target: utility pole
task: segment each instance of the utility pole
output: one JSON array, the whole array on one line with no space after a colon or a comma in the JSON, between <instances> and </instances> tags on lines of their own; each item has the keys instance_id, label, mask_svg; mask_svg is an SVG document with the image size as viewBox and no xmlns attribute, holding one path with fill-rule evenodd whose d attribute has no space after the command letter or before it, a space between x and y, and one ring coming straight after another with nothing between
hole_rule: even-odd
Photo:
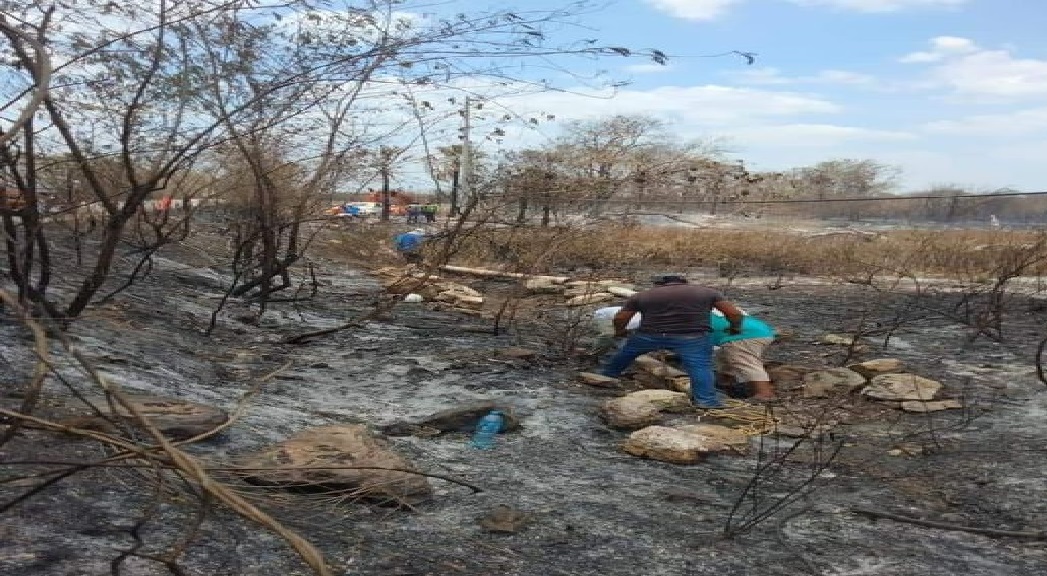
<instances>
[{"instance_id":1,"label":"utility pole","mask_svg":"<svg viewBox=\"0 0 1047 576\"><path fill-rule=\"evenodd\" d=\"M464 106L462 114L463 118L463 124L461 130L462 143L461 148L459 189L460 203L468 207L472 200L473 188L472 190L473 176L473 158L471 138L470 134L471 128L471 99L467 95L464 100Z\"/></svg>"}]
</instances>

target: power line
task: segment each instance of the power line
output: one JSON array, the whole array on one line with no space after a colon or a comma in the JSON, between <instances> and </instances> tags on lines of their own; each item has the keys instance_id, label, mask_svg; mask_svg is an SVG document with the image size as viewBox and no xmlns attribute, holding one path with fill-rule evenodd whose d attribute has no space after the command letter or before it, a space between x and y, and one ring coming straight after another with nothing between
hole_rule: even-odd
<instances>
[{"instance_id":1,"label":"power line","mask_svg":"<svg viewBox=\"0 0 1047 576\"><path fill-rule=\"evenodd\" d=\"M718 199L698 200L663 200L636 198L623 198L600 200L581 198L576 200L567 198L552 198L551 203L559 203L577 201L602 202L609 204L671 204L675 205L704 204L778 204L811 203L862 202L901 201L932 199L955 200L982 200L1007 197L1041 196L1047 195L1047 191L1036 191L1034 192L1014 192L974 195L920 195L873 197L819 198L753 200Z\"/></svg>"}]
</instances>

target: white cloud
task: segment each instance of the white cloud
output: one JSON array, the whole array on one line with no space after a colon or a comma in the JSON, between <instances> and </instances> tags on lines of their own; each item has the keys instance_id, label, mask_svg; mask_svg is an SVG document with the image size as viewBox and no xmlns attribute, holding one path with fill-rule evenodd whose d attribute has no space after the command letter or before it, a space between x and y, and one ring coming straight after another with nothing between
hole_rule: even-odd
<instances>
[{"instance_id":1,"label":"white cloud","mask_svg":"<svg viewBox=\"0 0 1047 576\"><path fill-rule=\"evenodd\" d=\"M924 63L939 62L950 57L972 53L979 50L976 44L971 40L966 38L949 36L939 36L930 40L931 49L927 51L914 52L901 57L900 61L904 63Z\"/></svg>"},{"instance_id":2,"label":"white cloud","mask_svg":"<svg viewBox=\"0 0 1047 576\"><path fill-rule=\"evenodd\" d=\"M655 8L676 17L689 20L701 21L712 20L722 15L732 6L741 2L743 0L645 0Z\"/></svg>"},{"instance_id":3,"label":"white cloud","mask_svg":"<svg viewBox=\"0 0 1047 576\"><path fill-rule=\"evenodd\" d=\"M932 79L939 85L948 87L960 95L1002 98L1009 98L1047 95L1047 59L1016 58L1009 50L991 50L980 47L971 40L957 37L944 36L932 39L930 51L911 53L901 58L902 62L934 65L931 72Z\"/></svg>"},{"instance_id":4,"label":"white cloud","mask_svg":"<svg viewBox=\"0 0 1047 576\"><path fill-rule=\"evenodd\" d=\"M716 85L696 86L664 86L648 90L599 91L590 93L594 97L565 92L551 92L529 95L523 103L505 99L510 107L525 106L537 111L556 114L560 118L596 117L622 113L626 114L645 113L670 121L675 129L701 131L715 130L720 131L733 125L758 123L767 119L802 116L808 114L832 114L840 112L840 106L816 96L797 92L772 91Z\"/></svg>"},{"instance_id":5,"label":"white cloud","mask_svg":"<svg viewBox=\"0 0 1047 576\"><path fill-rule=\"evenodd\" d=\"M839 70L824 70L812 75L790 77L785 75L778 68L765 67L746 70L732 75L733 79L743 84L758 85L814 84L838 84L849 85L868 84L874 81L873 76L854 72Z\"/></svg>"},{"instance_id":6,"label":"white cloud","mask_svg":"<svg viewBox=\"0 0 1047 576\"><path fill-rule=\"evenodd\" d=\"M966 4L969 0L789 0L803 6L825 6L837 9L871 13L881 13L896 12L910 9L931 8L953 8Z\"/></svg>"},{"instance_id":7,"label":"white cloud","mask_svg":"<svg viewBox=\"0 0 1047 576\"><path fill-rule=\"evenodd\" d=\"M1015 111L1007 113L978 115L954 120L946 120L927 123L922 127L928 132L952 135L966 135L990 138L1011 138L1015 136L1028 135L1042 133L1047 134L1047 108L1042 107Z\"/></svg>"},{"instance_id":8,"label":"white cloud","mask_svg":"<svg viewBox=\"0 0 1047 576\"><path fill-rule=\"evenodd\" d=\"M914 9L935 8L958 8L971 0L787 0L800 6L825 7L842 10L870 13L888 13ZM710 21L722 16L733 6L740 4L746 0L644 0L655 8L677 18L696 21Z\"/></svg>"},{"instance_id":9,"label":"white cloud","mask_svg":"<svg viewBox=\"0 0 1047 576\"><path fill-rule=\"evenodd\" d=\"M737 129L730 133L735 140L747 145L819 148L829 148L844 144L859 142L894 142L918 139L916 135L905 132L826 124L806 124L798 123Z\"/></svg>"}]
</instances>

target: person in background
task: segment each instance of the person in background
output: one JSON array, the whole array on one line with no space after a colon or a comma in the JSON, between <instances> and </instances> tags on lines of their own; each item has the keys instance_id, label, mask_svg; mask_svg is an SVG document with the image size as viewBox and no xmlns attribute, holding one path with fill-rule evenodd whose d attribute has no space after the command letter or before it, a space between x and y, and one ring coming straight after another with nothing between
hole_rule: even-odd
<instances>
[{"instance_id":1,"label":"person in background","mask_svg":"<svg viewBox=\"0 0 1047 576\"><path fill-rule=\"evenodd\" d=\"M416 204L411 204L406 207L407 223L418 223L420 217L422 213L422 207Z\"/></svg>"},{"instance_id":2,"label":"person in background","mask_svg":"<svg viewBox=\"0 0 1047 576\"><path fill-rule=\"evenodd\" d=\"M427 223L436 223L436 216L439 208L437 204L433 203L429 203L421 207L422 213L424 214Z\"/></svg>"},{"instance_id":3,"label":"person in background","mask_svg":"<svg viewBox=\"0 0 1047 576\"><path fill-rule=\"evenodd\" d=\"M360 206L348 203L343 206L343 213L352 219L358 219L362 218Z\"/></svg>"},{"instance_id":4,"label":"person in background","mask_svg":"<svg viewBox=\"0 0 1047 576\"><path fill-rule=\"evenodd\" d=\"M718 310L713 309L710 319L711 333L714 345L721 347L716 356L717 373L733 379L733 383L744 386L746 395L751 395L753 400L760 402L770 402L776 399L775 390L763 363L763 353L774 340L776 333L771 325L744 312L740 332L734 333L729 332L731 324L728 318Z\"/></svg>"},{"instance_id":5,"label":"person in background","mask_svg":"<svg viewBox=\"0 0 1047 576\"><path fill-rule=\"evenodd\" d=\"M399 234L394 239L394 246L398 253L409 263L421 263L423 259L422 250L425 240L425 231L421 229L415 229L411 231Z\"/></svg>"},{"instance_id":6,"label":"person in background","mask_svg":"<svg viewBox=\"0 0 1047 576\"><path fill-rule=\"evenodd\" d=\"M615 336L627 336L627 340L603 368L602 375L617 378L641 354L657 350L670 350L677 355L691 382L691 401L695 407L703 409L718 409L726 407L717 396L712 365L713 339L710 333L710 315L714 308L722 312L729 323L727 333L732 335L741 333L743 316L740 310L717 290L706 286L692 285L681 275L670 274L656 277L654 281L655 287L631 296L613 318ZM637 313L641 314L640 324L634 332L628 333L629 322Z\"/></svg>"}]
</instances>

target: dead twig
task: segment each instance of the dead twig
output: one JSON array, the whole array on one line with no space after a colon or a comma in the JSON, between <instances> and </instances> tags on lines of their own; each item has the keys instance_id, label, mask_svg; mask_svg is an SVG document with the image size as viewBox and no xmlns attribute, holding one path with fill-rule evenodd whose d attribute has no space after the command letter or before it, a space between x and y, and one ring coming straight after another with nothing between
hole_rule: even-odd
<instances>
[{"instance_id":1,"label":"dead twig","mask_svg":"<svg viewBox=\"0 0 1047 576\"><path fill-rule=\"evenodd\" d=\"M1047 540L1047 531L1017 531L975 527L916 518L879 510L861 507L851 507L852 512L877 519L884 519L944 530L965 532L998 537L1026 538L1040 540Z\"/></svg>"},{"instance_id":2,"label":"dead twig","mask_svg":"<svg viewBox=\"0 0 1047 576\"><path fill-rule=\"evenodd\" d=\"M1044 362L1044 354L1047 349L1047 335L1040 342L1038 346L1035 358L1035 361L1037 377L1043 385L1047 385L1047 373L1045 373Z\"/></svg>"},{"instance_id":3,"label":"dead twig","mask_svg":"<svg viewBox=\"0 0 1047 576\"><path fill-rule=\"evenodd\" d=\"M33 334L34 350L37 359L35 363L32 377L28 385L19 411L26 414L33 413L39 400L43 385L49 370L50 362L46 333L44 329L40 324L34 322L25 324ZM16 299L4 291L0 289L0 301L21 318L25 319L30 317L28 311L21 307ZM23 423L21 419L15 419L0 436L0 446L4 445L16 435Z\"/></svg>"},{"instance_id":4,"label":"dead twig","mask_svg":"<svg viewBox=\"0 0 1047 576\"><path fill-rule=\"evenodd\" d=\"M204 470L210 472L228 472L232 473L264 471L278 472L305 471L348 470L377 470L403 473L441 480L470 489L475 493L480 493L484 491L481 487L447 475L422 472L403 468L372 466L317 466L297 467L287 466L265 467L205 466ZM178 469L172 464L154 460L146 463L127 463L115 462L111 459L101 461L91 462L82 462L51 460L26 460L4 461L5 466L61 466L74 467L79 469L96 468L121 468L125 469L148 468ZM59 472L46 472L40 474L0 480L1 483L46 475Z\"/></svg>"}]
</instances>

